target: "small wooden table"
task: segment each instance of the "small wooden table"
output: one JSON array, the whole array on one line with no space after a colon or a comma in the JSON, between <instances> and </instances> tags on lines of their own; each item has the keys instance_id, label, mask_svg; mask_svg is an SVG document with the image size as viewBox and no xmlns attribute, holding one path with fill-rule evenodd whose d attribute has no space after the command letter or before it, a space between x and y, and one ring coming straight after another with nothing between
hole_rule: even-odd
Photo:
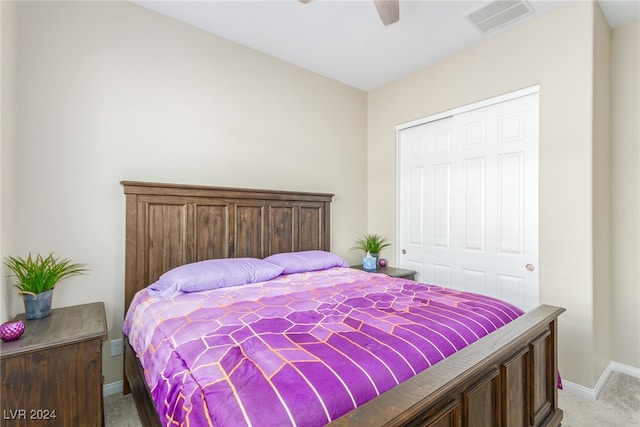
<instances>
[{"instance_id":1,"label":"small wooden table","mask_svg":"<svg viewBox=\"0 0 640 427\"><path fill-rule=\"evenodd\" d=\"M416 272L412 270L391 267L387 266L385 267L381 267L378 265L374 273L380 273L385 274L391 277L403 278L411 280L415 280L415 276ZM360 270L364 270L362 265L358 265L354 266L349 267L351 268Z\"/></svg>"},{"instance_id":2,"label":"small wooden table","mask_svg":"<svg viewBox=\"0 0 640 427\"><path fill-rule=\"evenodd\" d=\"M26 320L24 313L15 317L25 322L25 332L18 341L0 343L1 373L2 426L104 426L102 359L102 345L108 336L104 302L53 309L50 315L42 319Z\"/></svg>"}]
</instances>

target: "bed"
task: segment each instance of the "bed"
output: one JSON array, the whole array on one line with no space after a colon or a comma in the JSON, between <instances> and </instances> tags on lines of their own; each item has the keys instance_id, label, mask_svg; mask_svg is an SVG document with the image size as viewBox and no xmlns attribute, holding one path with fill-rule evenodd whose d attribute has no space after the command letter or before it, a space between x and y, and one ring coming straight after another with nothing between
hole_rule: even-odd
<instances>
[{"instance_id":1,"label":"bed","mask_svg":"<svg viewBox=\"0 0 640 427\"><path fill-rule=\"evenodd\" d=\"M508 320L505 325L479 339L415 375L393 373L394 379L365 397L338 399L347 402L343 408L331 413L326 421L335 426L396 425L447 426L556 426L561 424L562 413L557 404L557 319L564 309L543 305L531 311ZM333 194L243 189L123 181L126 198L125 310L165 273L179 266L204 260L237 259L264 259L276 254L326 252L330 251L330 205ZM448 291L402 279L386 278L336 265L318 273L308 272L285 274L247 285L255 292L268 292L263 297L283 296L285 291L277 290L288 281L314 282L314 289L327 289L331 278L340 277L341 286L356 286L355 292L380 286L392 288L400 295L415 291L419 298L436 301L439 293L445 306L452 297ZM125 335L124 392L132 392L141 419L145 426L161 426L167 422L166 410L157 407L149 387L139 357ZM216 424L205 414L191 425ZM218 302L237 292L223 291L214 298ZM245 301L232 301L228 304L250 304ZM303 302L308 299L301 293L297 299ZM195 292L191 296L198 298L201 293ZM349 400L357 401L352 409ZM389 366L400 365L386 361Z\"/></svg>"}]
</instances>

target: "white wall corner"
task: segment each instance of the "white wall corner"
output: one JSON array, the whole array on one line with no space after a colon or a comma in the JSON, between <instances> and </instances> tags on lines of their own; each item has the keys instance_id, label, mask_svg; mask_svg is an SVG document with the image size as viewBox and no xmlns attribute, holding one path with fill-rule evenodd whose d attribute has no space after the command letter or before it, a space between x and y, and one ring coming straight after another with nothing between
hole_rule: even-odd
<instances>
[{"instance_id":1,"label":"white wall corner","mask_svg":"<svg viewBox=\"0 0 640 427\"><path fill-rule=\"evenodd\" d=\"M562 381L563 385L563 390L575 395L581 398L589 400L596 400L600 394L607 380L612 372L616 372L631 376L636 378L640 378L640 368L638 368L612 361L605 369L593 389L588 388L581 385L564 380Z\"/></svg>"}]
</instances>

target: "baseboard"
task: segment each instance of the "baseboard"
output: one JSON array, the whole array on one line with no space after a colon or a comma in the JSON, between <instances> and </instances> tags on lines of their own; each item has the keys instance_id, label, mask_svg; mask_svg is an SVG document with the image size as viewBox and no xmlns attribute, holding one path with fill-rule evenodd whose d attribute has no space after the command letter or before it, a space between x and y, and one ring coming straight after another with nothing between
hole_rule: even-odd
<instances>
[{"instance_id":1,"label":"baseboard","mask_svg":"<svg viewBox=\"0 0 640 427\"><path fill-rule=\"evenodd\" d=\"M119 393L122 393L123 389L123 382L122 380L111 383L103 385L103 396L107 396Z\"/></svg>"},{"instance_id":2,"label":"baseboard","mask_svg":"<svg viewBox=\"0 0 640 427\"><path fill-rule=\"evenodd\" d=\"M631 376L636 378L640 378L640 368L637 368L612 361L605 369L593 389L588 388L583 386L563 379L562 382L564 390L586 400L596 400L598 397L608 378L612 372L616 372Z\"/></svg>"},{"instance_id":3,"label":"baseboard","mask_svg":"<svg viewBox=\"0 0 640 427\"><path fill-rule=\"evenodd\" d=\"M623 364L615 362L611 362L610 364L612 368L612 371L620 373L636 378L640 378L640 368L638 368Z\"/></svg>"},{"instance_id":4,"label":"baseboard","mask_svg":"<svg viewBox=\"0 0 640 427\"><path fill-rule=\"evenodd\" d=\"M596 384L595 388L592 389L581 385L576 383L573 383L564 379L562 380L563 390L579 397L586 400L596 400L599 395L604 384L612 371L609 366L605 370Z\"/></svg>"}]
</instances>

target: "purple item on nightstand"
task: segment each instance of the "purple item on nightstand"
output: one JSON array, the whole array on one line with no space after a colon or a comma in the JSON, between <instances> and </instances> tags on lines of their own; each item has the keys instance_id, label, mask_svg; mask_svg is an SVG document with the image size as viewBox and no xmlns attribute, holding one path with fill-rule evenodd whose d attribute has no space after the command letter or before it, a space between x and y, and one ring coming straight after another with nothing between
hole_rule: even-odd
<instances>
[{"instance_id":1,"label":"purple item on nightstand","mask_svg":"<svg viewBox=\"0 0 640 427\"><path fill-rule=\"evenodd\" d=\"M0 338L4 341L14 341L20 338L23 333L25 329L25 325L23 321L20 320L16 321L11 321L4 323L0 326Z\"/></svg>"}]
</instances>

